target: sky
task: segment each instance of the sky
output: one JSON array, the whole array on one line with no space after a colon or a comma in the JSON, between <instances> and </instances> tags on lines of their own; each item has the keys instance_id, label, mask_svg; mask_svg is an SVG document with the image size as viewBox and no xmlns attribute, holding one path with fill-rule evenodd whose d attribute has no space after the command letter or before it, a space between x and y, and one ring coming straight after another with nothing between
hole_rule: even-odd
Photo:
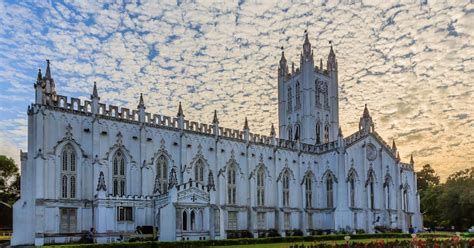
<instances>
[{"instance_id":1,"label":"sky","mask_svg":"<svg viewBox=\"0 0 474 248\"><path fill-rule=\"evenodd\" d=\"M304 31L308 30L316 61L326 61L331 39L338 61L340 96L340 121L345 137L355 132L366 103L375 122L375 129L389 144L394 138L403 161L408 162L411 153L414 157L416 171L429 162L443 178L456 171L474 166L474 1L319 1L315 2L285 1L232 2L228 1L190 3L186 1L127 1L123 3L87 1L20 1L0 0L0 152L19 161L19 150L27 148L27 108L34 100L34 85L39 67L45 70L45 60L50 58L57 94L88 99L96 80L101 102L136 109L140 92L144 94L147 112L176 116L178 102L182 102L186 118L209 124L216 108L221 126L237 129L243 128L244 116L248 116L251 132L269 135L271 123L278 123L277 106L277 68L280 55L280 46L284 46L287 59L298 64L304 38Z\"/></svg>"}]
</instances>

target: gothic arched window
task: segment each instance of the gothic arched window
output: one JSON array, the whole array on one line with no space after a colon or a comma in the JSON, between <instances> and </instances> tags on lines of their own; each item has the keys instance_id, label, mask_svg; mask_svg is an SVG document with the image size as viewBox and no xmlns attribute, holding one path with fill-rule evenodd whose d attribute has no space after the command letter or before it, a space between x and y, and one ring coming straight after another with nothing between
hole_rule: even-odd
<instances>
[{"instance_id":1,"label":"gothic arched window","mask_svg":"<svg viewBox=\"0 0 474 248\"><path fill-rule=\"evenodd\" d=\"M282 178L283 194L283 206L288 207L289 205L289 175L288 171L285 171L283 174Z\"/></svg>"},{"instance_id":2,"label":"gothic arched window","mask_svg":"<svg viewBox=\"0 0 474 248\"><path fill-rule=\"evenodd\" d=\"M355 177L353 176L352 175L349 179L349 186L350 202L350 207L355 207L355 190Z\"/></svg>"},{"instance_id":3,"label":"gothic arched window","mask_svg":"<svg viewBox=\"0 0 474 248\"><path fill-rule=\"evenodd\" d=\"M198 160L195 164L195 181L196 181L202 184L204 183L204 166L202 161L200 160Z\"/></svg>"},{"instance_id":4,"label":"gothic arched window","mask_svg":"<svg viewBox=\"0 0 474 248\"><path fill-rule=\"evenodd\" d=\"M291 126L288 128L288 140L292 141L293 139L293 134Z\"/></svg>"},{"instance_id":5,"label":"gothic arched window","mask_svg":"<svg viewBox=\"0 0 474 248\"><path fill-rule=\"evenodd\" d=\"M157 160L156 168L157 170L157 176L159 184L159 191L162 193L160 194L164 194L167 192L168 178L168 163L166 157L163 155L161 155Z\"/></svg>"},{"instance_id":6,"label":"gothic arched window","mask_svg":"<svg viewBox=\"0 0 474 248\"><path fill-rule=\"evenodd\" d=\"M192 210L190 215L190 219L191 223L190 228L191 230L195 230L196 228L196 215L194 210Z\"/></svg>"},{"instance_id":7,"label":"gothic arched window","mask_svg":"<svg viewBox=\"0 0 474 248\"><path fill-rule=\"evenodd\" d=\"M113 158L113 195L117 196L121 196L125 195L126 192L125 187L126 189L126 184L125 159L123 154L119 149L119 152L118 150Z\"/></svg>"},{"instance_id":8,"label":"gothic arched window","mask_svg":"<svg viewBox=\"0 0 474 248\"><path fill-rule=\"evenodd\" d=\"M327 208L332 208L334 207L334 203L333 198L334 200L333 191L333 180L332 175L328 175L326 181L326 192Z\"/></svg>"},{"instance_id":9,"label":"gothic arched window","mask_svg":"<svg viewBox=\"0 0 474 248\"><path fill-rule=\"evenodd\" d=\"M408 212L409 207L408 196L408 190L406 187L403 191L403 210L406 212Z\"/></svg>"},{"instance_id":10,"label":"gothic arched window","mask_svg":"<svg viewBox=\"0 0 474 248\"><path fill-rule=\"evenodd\" d=\"M227 169L227 186L228 190L227 195L228 195L227 200L228 198L228 204L233 205L237 204L236 203L236 170L234 164L231 164Z\"/></svg>"},{"instance_id":11,"label":"gothic arched window","mask_svg":"<svg viewBox=\"0 0 474 248\"><path fill-rule=\"evenodd\" d=\"M369 189L369 207L370 209L374 209L375 207L375 198L374 185L375 181L372 173L369 173L368 183Z\"/></svg>"},{"instance_id":12,"label":"gothic arched window","mask_svg":"<svg viewBox=\"0 0 474 248\"><path fill-rule=\"evenodd\" d=\"M301 134L301 129L299 124L296 124L295 127L295 140L300 140Z\"/></svg>"},{"instance_id":13,"label":"gothic arched window","mask_svg":"<svg viewBox=\"0 0 474 248\"><path fill-rule=\"evenodd\" d=\"M76 196L76 155L74 150L72 146L69 144L63 148L61 162L62 160L61 171L61 198L75 198Z\"/></svg>"},{"instance_id":14,"label":"gothic arched window","mask_svg":"<svg viewBox=\"0 0 474 248\"><path fill-rule=\"evenodd\" d=\"M264 181L265 179L264 168L262 167L260 167L257 172L257 204L258 206L262 206L264 205L265 185Z\"/></svg>"},{"instance_id":15,"label":"gothic arched window","mask_svg":"<svg viewBox=\"0 0 474 248\"><path fill-rule=\"evenodd\" d=\"M296 109L300 109L301 107L301 99L300 84L298 81L296 84L295 95L296 93Z\"/></svg>"},{"instance_id":16,"label":"gothic arched window","mask_svg":"<svg viewBox=\"0 0 474 248\"><path fill-rule=\"evenodd\" d=\"M320 144L321 142L321 123L318 121L316 124L316 144Z\"/></svg>"},{"instance_id":17,"label":"gothic arched window","mask_svg":"<svg viewBox=\"0 0 474 248\"><path fill-rule=\"evenodd\" d=\"M182 230L186 231L188 229L187 226L187 214L186 210L183 210L182 217Z\"/></svg>"},{"instance_id":18,"label":"gothic arched window","mask_svg":"<svg viewBox=\"0 0 474 248\"><path fill-rule=\"evenodd\" d=\"M329 143L329 124L326 124L324 128L324 143Z\"/></svg>"},{"instance_id":19,"label":"gothic arched window","mask_svg":"<svg viewBox=\"0 0 474 248\"><path fill-rule=\"evenodd\" d=\"M305 187L306 205L305 203L306 208L311 208L312 206L312 181L311 176L310 174L306 174L304 181Z\"/></svg>"},{"instance_id":20,"label":"gothic arched window","mask_svg":"<svg viewBox=\"0 0 474 248\"><path fill-rule=\"evenodd\" d=\"M288 112L291 113L292 111L292 88L290 87L288 87Z\"/></svg>"},{"instance_id":21,"label":"gothic arched window","mask_svg":"<svg viewBox=\"0 0 474 248\"><path fill-rule=\"evenodd\" d=\"M328 87L326 82L325 81L323 88L324 101L324 105L326 108L329 107L328 96Z\"/></svg>"},{"instance_id":22,"label":"gothic arched window","mask_svg":"<svg viewBox=\"0 0 474 248\"><path fill-rule=\"evenodd\" d=\"M320 107L321 106L320 95L321 91L320 93L321 88L320 90L320 85L318 80L316 80L315 83L315 103L317 107Z\"/></svg>"}]
</instances>

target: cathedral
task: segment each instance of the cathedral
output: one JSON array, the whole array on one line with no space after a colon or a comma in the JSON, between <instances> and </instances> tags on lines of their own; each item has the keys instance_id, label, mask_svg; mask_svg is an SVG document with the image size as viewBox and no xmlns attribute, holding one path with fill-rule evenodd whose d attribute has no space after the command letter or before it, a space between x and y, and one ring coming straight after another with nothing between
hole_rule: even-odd
<instances>
[{"instance_id":1,"label":"cathedral","mask_svg":"<svg viewBox=\"0 0 474 248\"><path fill-rule=\"evenodd\" d=\"M12 245L38 245L77 242L90 228L94 228L96 241L100 243L113 242L122 235L133 234L138 226L152 226L157 239L161 241L222 239L234 237L236 233L247 233L254 237L264 236L270 231L283 236L298 232L308 236L322 230L327 233L339 231L373 233L380 228L401 230L407 232L409 227L423 228L413 157L409 163L401 162L395 142L389 146L377 132L367 106L360 117L359 126L348 136L342 135L339 120L338 67L336 55L331 45L325 66L322 59L315 63L313 49L306 33L298 67L287 62L282 48L278 71L278 136L272 124L268 135L253 134L246 118L240 130L220 127L218 115L215 111L210 124L185 119L185 111L179 103L175 117L146 112L146 100L140 95L136 109L103 104L94 82L89 101L57 94L49 60L44 76L40 69L35 85L35 102L28 107L28 152L21 152L21 197L14 205L14 216Z\"/></svg>"}]
</instances>

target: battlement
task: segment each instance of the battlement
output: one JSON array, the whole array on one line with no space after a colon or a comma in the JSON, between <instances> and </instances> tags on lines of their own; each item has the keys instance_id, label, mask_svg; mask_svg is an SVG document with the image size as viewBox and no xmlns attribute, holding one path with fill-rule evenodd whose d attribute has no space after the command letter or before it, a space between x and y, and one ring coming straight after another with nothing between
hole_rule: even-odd
<instances>
[{"instance_id":1,"label":"battlement","mask_svg":"<svg viewBox=\"0 0 474 248\"><path fill-rule=\"evenodd\" d=\"M414 171L414 167L413 164L407 163L400 163L402 169L408 170L410 171Z\"/></svg>"}]
</instances>

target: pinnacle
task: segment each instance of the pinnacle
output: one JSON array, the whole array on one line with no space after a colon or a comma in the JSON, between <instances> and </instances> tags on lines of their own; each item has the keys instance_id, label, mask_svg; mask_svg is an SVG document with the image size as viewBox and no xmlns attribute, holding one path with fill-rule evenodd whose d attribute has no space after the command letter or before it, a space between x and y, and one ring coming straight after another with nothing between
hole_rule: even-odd
<instances>
[{"instance_id":1,"label":"pinnacle","mask_svg":"<svg viewBox=\"0 0 474 248\"><path fill-rule=\"evenodd\" d=\"M245 117L244 126L244 130L248 130L249 129L247 117Z\"/></svg>"},{"instance_id":2,"label":"pinnacle","mask_svg":"<svg viewBox=\"0 0 474 248\"><path fill-rule=\"evenodd\" d=\"M94 80L93 92L92 96L96 98L98 97L98 93L96 85L96 83Z\"/></svg>"},{"instance_id":3,"label":"pinnacle","mask_svg":"<svg viewBox=\"0 0 474 248\"><path fill-rule=\"evenodd\" d=\"M182 106L180 101L179 103L178 112L177 117L182 117L180 116L184 117Z\"/></svg>"},{"instance_id":4,"label":"pinnacle","mask_svg":"<svg viewBox=\"0 0 474 248\"><path fill-rule=\"evenodd\" d=\"M275 136L276 134L273 122L271 125L270 137L271 136Z\"/></svg>"},{"instance_id":5,"label":"pinnacle","mask_svg":"<svg viewBox=\"0 0 474 248\"><path fill-rule=\"evenodd\" d=\"M213 119L213 124L218 124L219 122L217 116L217 112L215 109Z\"/></svg>"}]
</instances>

